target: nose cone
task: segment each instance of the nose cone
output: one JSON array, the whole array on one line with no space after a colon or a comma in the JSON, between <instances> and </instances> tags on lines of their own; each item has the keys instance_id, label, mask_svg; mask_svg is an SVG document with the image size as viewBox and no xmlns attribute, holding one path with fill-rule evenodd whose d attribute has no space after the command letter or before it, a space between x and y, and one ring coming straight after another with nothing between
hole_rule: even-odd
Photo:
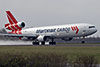
<instances>
[{"instance_id":1,"label":"nose cone","mask_svg":"<svg viewBox=\"0 0 100 67\"><path fill-rule=\"evenodd\" d=\"M97 31L97 29L95 29L94 32L95 34Z\"/></svg>"},{"instance_id":2,"label":"nose cone","mask_svg":"<svg viewBox=\"0 0 100 67\"><path fill-rule=\"evenodd\" d=\"M95 28L93 29L91 29L91 34L93 34L97 32L97 29Z\"/></svg>"}]
</instances>

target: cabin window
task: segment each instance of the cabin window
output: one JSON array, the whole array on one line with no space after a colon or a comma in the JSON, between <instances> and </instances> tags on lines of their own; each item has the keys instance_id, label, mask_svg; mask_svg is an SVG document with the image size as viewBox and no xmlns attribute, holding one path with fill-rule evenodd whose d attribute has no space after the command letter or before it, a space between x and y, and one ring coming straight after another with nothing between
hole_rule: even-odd
<instances>
[{"instance_id":1,"label":"cabin window","mask_svg":"<svg viewBox=\"0 0 100 67\"><path fill-rule=\"evenodd\" d=\"M89 28L95 28L95 26L89 26Z\"/></svg>"}]
</instances>

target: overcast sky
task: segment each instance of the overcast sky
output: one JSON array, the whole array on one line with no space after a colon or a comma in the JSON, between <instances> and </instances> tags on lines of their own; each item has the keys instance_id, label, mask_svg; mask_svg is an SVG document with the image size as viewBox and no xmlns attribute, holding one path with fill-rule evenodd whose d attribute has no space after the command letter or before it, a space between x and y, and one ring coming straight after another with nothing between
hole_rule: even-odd
<instances>
[{"instance_id":1,"label":"overcast sky","mask_svg":"<svg viewBox=\"0 0 100 67\"><path fill-rule=\"evenodd\" d=\"M65 24L80 23L88 23L96 25L96 26L98 30L98 32L94 35L99 35L100 33L100 5L100 0L0 0L0 28L4 27L4 24L8 22L7 19L5 11L8 10L12 11L12 12L16 17L18 21L25 21L26 25L26 27L33 27L31 26L35 27L38 26L55 25Z\"/></svg>"}]
</instances>

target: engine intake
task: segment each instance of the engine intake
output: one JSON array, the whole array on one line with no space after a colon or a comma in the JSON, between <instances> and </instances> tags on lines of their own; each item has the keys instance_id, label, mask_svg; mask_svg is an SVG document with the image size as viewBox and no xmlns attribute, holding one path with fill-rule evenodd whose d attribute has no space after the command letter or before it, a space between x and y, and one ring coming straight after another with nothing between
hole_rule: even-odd
<instances>
[{"instance_id":1,"label":"engine intake","mask_svg":"<svg viewBox=\"0 0 100 67\"><path fill-rule=\"evenodd\" d=\"M46 41L47 39L47 37L43 35L41 35L37 37L37 40L40 41Z\"/></svg>"},{"instance_id":2,"label":"engine intake","mask_svg":"<svg viewBox=\"0 0 100 67\"><path fill-rule=\"evenodd\" d=\"M17 25L22 28L26 27L25 26L25 23L23 22L18 22Z\"/></svg>"}]
</instances>

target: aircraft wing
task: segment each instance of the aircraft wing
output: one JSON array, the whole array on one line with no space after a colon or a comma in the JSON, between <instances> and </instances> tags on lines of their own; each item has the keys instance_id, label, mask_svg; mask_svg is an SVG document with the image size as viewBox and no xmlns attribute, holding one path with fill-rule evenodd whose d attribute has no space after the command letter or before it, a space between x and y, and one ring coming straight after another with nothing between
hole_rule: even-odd
<instances>
[{"instance_id":1,"label":"aircraft wing","mask_svg":"<svg viewBox=\"0 0 100 67\"><path fill-rule=\"evenodd\" d=\"M30 34L16 34L4 33L0 33L0 36L11 37L26 37L35 38L41 35ZM51 33L49 34L44 35L48 37L53 37L53 34ZM42 35L44 34L40 34Z\"/></svg>"},{"instance_id":2,"label":"aircraft wing","mask_svg":"<svg viewBox=\"0 0 100 67\"><path fill-rule=\"evenodd\" d=\"M10 34L6 33L8 34L2 33L0 33L0 36L11 37L37 37L37 35L29 34Z\"/></svg>"},{"instance_id":3,"label":"aircraft wing","mask_svg":"<svg viewBox=\"0 0 100 67\"><path fill-rule=\"evenodd\" d=\"M20 39L23 40L31 41L32 40L39 39L40 38L41 40L41 36L43 39L45 37L49 39L53 38L53 35L51 34L44 35L44 34L39 35L31 34L16 34L4 33L0 33L0 36L9 37L15 37Z\"/></svg>"}]
</instances>

